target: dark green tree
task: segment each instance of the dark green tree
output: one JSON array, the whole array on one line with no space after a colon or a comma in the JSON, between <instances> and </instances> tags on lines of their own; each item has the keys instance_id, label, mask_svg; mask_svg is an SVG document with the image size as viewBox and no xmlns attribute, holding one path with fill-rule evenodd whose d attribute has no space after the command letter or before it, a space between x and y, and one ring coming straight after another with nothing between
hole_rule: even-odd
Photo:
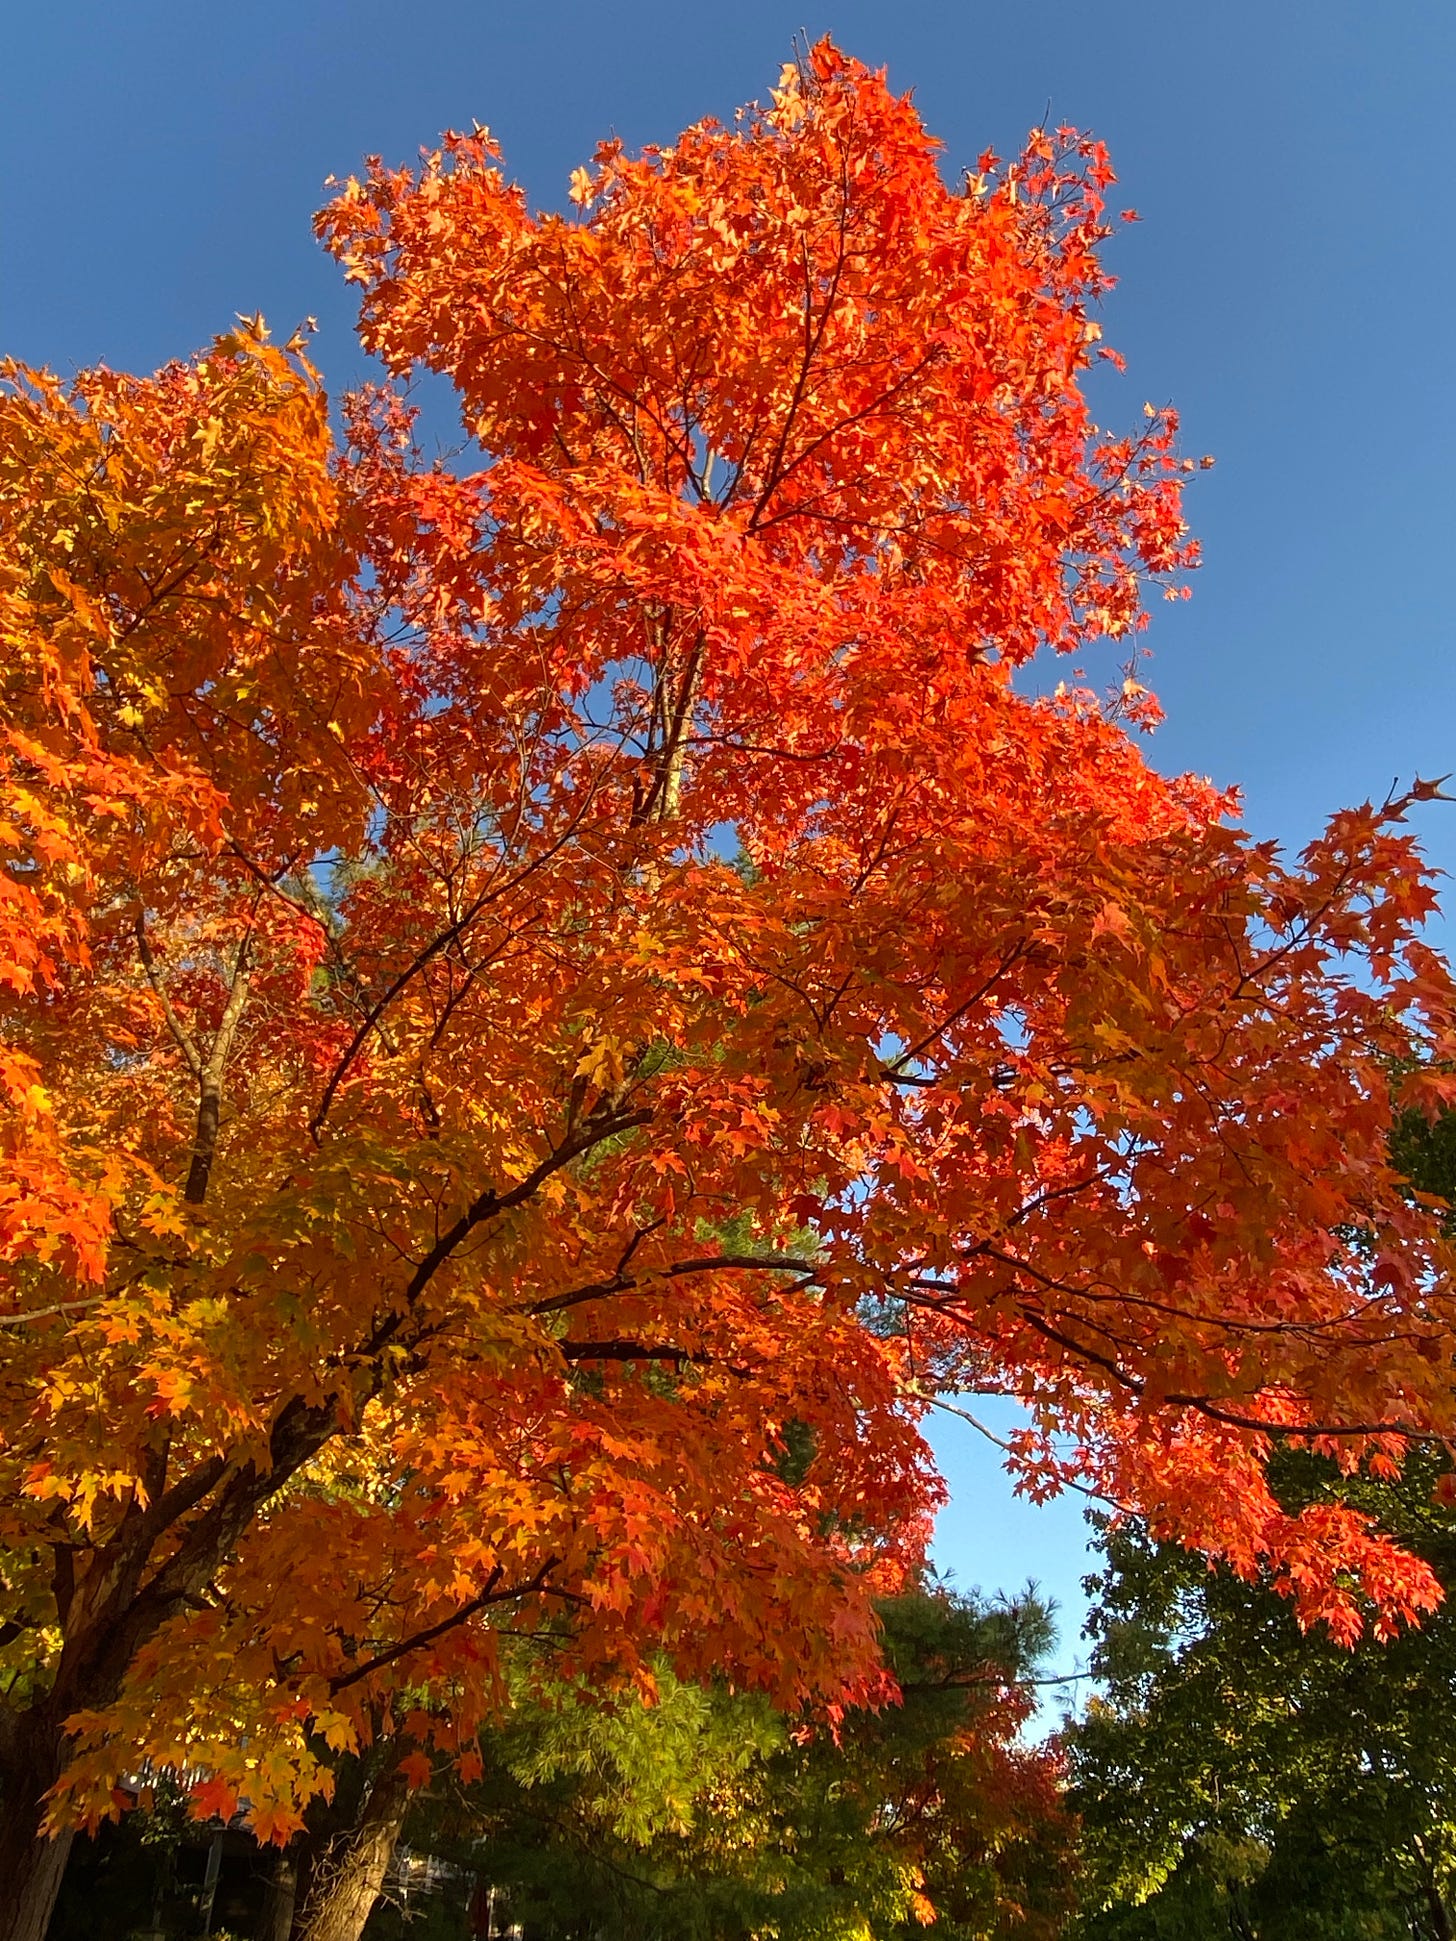
<instances>
[{"instance_id":1,"label":"dark green tree","mask_svg":"<svg viewBox=\"0 0 1456 1941\"><path fill-rule=\"evenodd\" d=\"M1150 1538L1137 1522L1103 1523L1104 1571L1088 1584L1097 1597L1089 1626L1103 1694L1067 1736L1073 1803L1082 1818L1086 1869L1083 1941L1191 1941L1232 1935L1244 1941L1450 1941L1456 1898L1456 1538L1451 1461L1436 1450L1408 1458L1401 1474L1343 1476L1331 1461L1289 1448L1271 1464L1271 1479L1287 1508L1353 1503L1430 1562L1449 1600L1419 1628L1385 1640L1371 1631L1350 1651L1299 1625L1289 1601L1267 1577L1252 1582ZM1456 1113L1432 1120L1412 1111L1396 1122L1391 1155L1416 1192L1456 1205Z\"/></svg>"},{"instance_id":2,"label":"dark green tree","mask_svg":"<svg viewBox=\"0 0 1456 1941\"><path fill-rule=\"evenodd\" d=\"M1317 1631L1301 1632L1286 1600L1268 1583L1247 1583L1125 1525L1103 1532L1106 1568L1096 1583L1094 1666L1106 1689L1069 1736L1073 1804L1083 1819L1087 1909L1078 1932L1089 1941L1192 1941L1232 1935L1259 1941L1449 1941L1456 1869L1456 1616L1448 1605L1422 1627L1383 1642L1371 1635L1347 1651ZM1356 1494L1429 1559L1447 1585L1456 1585L1456 1534L1449 1512L1431 1499L1444 1480L1434 1459L1415 1459L1396 1482L1342 1483L1327 1463L1291 1452L1277 1464L1283 1488L1293 1500L1318 1501L1322 1493Z\"/></svg>"}]
</instances>

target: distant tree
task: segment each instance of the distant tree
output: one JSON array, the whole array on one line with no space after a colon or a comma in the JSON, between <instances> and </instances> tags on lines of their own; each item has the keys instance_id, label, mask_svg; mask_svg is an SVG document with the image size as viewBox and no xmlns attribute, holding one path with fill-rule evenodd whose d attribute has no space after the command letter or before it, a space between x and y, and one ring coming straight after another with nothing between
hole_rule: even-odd
<instances>
[{"instance_id":1,"label":"distant tree","mask_svg":"<svg viewBox=\"0 0 1456 1941\"><path fill-rule=\"evenodd\" d=\"M1456 1919L1456 1644L1456 1482L1448 1457L1424 1452L1397 1474L1377 1460L1365 1475L1345 1475L1327 1458L1286 1448L1270 1466L1280 1500L1306 1516L1338 1503L1378 1520L1426 1560L1445 1591L1445 1601L1416 1628L1342 1648L1320 1629L1304 1630L1268 1572L1245 1578L1152 1540L1136 1520L1103 1525L1104 1570L1093 1580L1093 1666L1105 1688L1068 1736L1073 1802L1083 1821L1088 1910L1077 1932L1089 1941L1143 1941L1232 1934L1268 1941L1356 1941L1383 1936L1449 1941ZM1411 1193L1428 1195L1449 1224L1456 1201L1456 1115L1406 1112L1392 1128L1391 1151Z\"/></svg>"},{"instance_id":2,"label":"distant tree","mask_svg":"<svg viewBox=\"0 0 1456 1941\"><path fill-rule=\"evenodd\" d=\"M834 1731L797 1732L754 1695L685 1685L663 1672L654 1703L608 1705L578 1693L525 1704L487 1739L486 1774L473 1788L420 1799L406 1832L412 1843L450 1853L506 1892L503 1906L541 1940L746 1941L751 1934L803 1941L918 1935L928 1922L948 1941L977 1941L993 1935L1053 1936L1070 1903L1072 1828L1061 1807L1056 1757L1018 1741L1033 1701L1027 1684L1051 1638L1047 1611L1032 1597L992 1604L934 1587L883 1604L887 1655L901 1684L904 1702L844 1716Z\"/></svg>"},{"instance_id":3,"label":"distant tree","mask_svg":"<svg viewBox=\"0 0 1456 1941\"><path fill-rule=\"evenodd\" d=\"M1096 1585L1094 1669L1106 1686L1068 1737L1072 1807L1081 1816L1088 1910L1075 1932L1087 1941L1167 1941L1246 1935L1262 1941L1359 1941L1384 1936L1449 1941L1456 1902L1456 1612L1449 1606L1389 1642L1367 1637L1351 1650L1300 1627L1287 1602L1267 1583L1250 1583L1125 1525L1103 1536L1107 1565ZM1456 1588L1456 1531L1449 1512L1429 1500L1436 1466L1419 1459L1398 1485L1370 1485L1357 1494L1424 1554L1448 1586ZM1317 1504L1331 1493L1317 1463L1288 1456L1282 1462L1289 1500Z\"/></svg>"}]
</instances>

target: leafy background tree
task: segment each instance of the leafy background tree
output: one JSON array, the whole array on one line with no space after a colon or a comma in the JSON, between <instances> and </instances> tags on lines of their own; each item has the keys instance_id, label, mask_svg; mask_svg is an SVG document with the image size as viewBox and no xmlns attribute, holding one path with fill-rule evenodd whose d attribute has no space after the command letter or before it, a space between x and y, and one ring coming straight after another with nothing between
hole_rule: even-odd
<instances>
[{"instance_id":1,"label":"leafy background tree","mask_svg":"<svg viewBox=\"0 0 1456 1941\"><path fill-rule=\"evenodd\" d=\"M1073 1805L1082 1817L1088 1910L1075 1930L1089 1941L1159 1941L1166 1936L1248 1936L1250 1941L1410 1936L1449 1941L1456 1915L1456 1738L1449 1727L1456 1703L1456 1493L1449 1458L1436 1451L1410 1455L1401 1473L1342 1475L1329 1459L1287 1449L1273 1469L1281 1500L1300 1507L1347 1501L1393 1530L1430 1562L1447 1600L1418 1627L1385 1639L1370 1632L1346 1650L1317 1627L1304 1631L1267 1577L1250 1581L1154 1542L1134 1520L1103 1527L1104 1568L1092 1588L1093 1667L1105 1687L1068 1735ZM1456 1205L1456 1115L1406 1114L1393 1129L1392 1156L1415 1190Z\"/></svg>"},{"instance_id":2,"label":"leafy background tree","mask_svg":"<svg viewBox=\"0 0 1456 1941\"><path fill-rule=\"evenodd\" d=\"M1060 1804L1058 1760L1018 1738L1033 1705L1029 1685L1052 1640L1049 1615L1033 1596L993 1603L930 1585L882 1604L887 1657L900 1683L904 1702L845 1715L833 1730L794 1727L752 1694L684 1685L662 1670L653 1704L612 1705L589 1693L545 1690L487 1736L484 1777L472 1787L422 1797L405 1836L423 1848L451 1855L505 1891L505 1917L546 1941L635 1936L730 1941L757 1933L804 1941L916 1935L929 1923L955 1941L998 1935L1052 1936L1070 1902L1072 1829Z\"/></svg>"},{"instance_id":3,"label":"leafy background tree","mask_svg":"<svg viewBox=\"0 0 1456 1941\"><path fill-rule=\"evenodd\" d=\"M1106 1686L1068 1736L1073 1806L1082 1818L1089 1909L1077 1931L1092 1940L1236 1934L1285 1941L1298 1937L1449 1936L1456 1857L1456 1752L1448 1723L1456 1693L1456 1624L1447 1607L1388 1642L1369 1637L1350 1650L1300 1626L1274 1588L1215 1569L1126 1525L1103 1536L1107 1565L1095 1588L1093 1668ZM1448 1511L1429 1500L1441 1472L1433 1461L1414 1459L1401 1481L1358 1485L1354 1495L1419 1545L1448 1586L1456 1585L1456 1534ZM1319 1501L1331 1484L1326 1464L1290 1455L1281 1465L1283 1486L1295 1500Z\"/></svg>"}]
</instances>

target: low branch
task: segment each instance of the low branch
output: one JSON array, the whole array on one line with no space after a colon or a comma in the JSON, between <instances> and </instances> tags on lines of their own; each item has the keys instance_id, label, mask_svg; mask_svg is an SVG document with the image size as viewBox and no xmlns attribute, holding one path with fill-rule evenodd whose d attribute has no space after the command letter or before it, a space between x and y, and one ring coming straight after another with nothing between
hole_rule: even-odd
<instances>
[{"instance_id":1,"label":"low branch","mask_svg":"<svg viewBox=\"0 0 1456 1941\"><path fill-rule=\"evenodd\" d=\"M499 1564L492 1570L481 1593L460 1607L447 1618L414 1634L379 1653L351 1671L329 1679L329 1691L332 1696L359 1682L401 1658L434 1642L490 1606L506 1602L520 1601L545 1591L550 1574L563 1560L553 1555L545 1561L531 1580L500 1590L496 1589L504 1572Z\"/></svg>"},{"instance_id":2,"label":"low branch","mask_svg":"<svg viewBox=\"0 0 1456 1941\"><path fill-rule=\"evenodd\" d=\"M596 1340L561 1340L556 1344L564 1359L570 1362L588 1361L669 1362L679 1365L711 1364L714 1358L705 1354L670 1345L646 1344L623 1338Z\"/></svg>"},{"instance_id":3,"label":"low branch","mask_svg":"<svg viewBox=\"0 0 1456 1941\"><path fill-rule=\"evenodd\" d=\"M39 1320L89 1310L112 1297L104 1294L79 1300L64 1302L41 1308L26 1310L0 1316L0 1327L22 1327Z\"/></svg>"},{"instance_id":4,"label":"low branch","mask_svg":"<svg viewBox=\"0 0 1456 1941\"><path fill-rule=\"evenodd\" d=\"M957 1417L1005 1453L1014 1453L1010 1442L993 1431L969 1410L932 1396L929 1403L935 1410ZM1134 1514L1132 1506L1069 1477L1060 1477L1058 1481L1058 1488L1067 1488L1118 1511Z\"/></svg>"},{"instance_id":5,"label":"low branch","mask_svg":"<svg viewBox=\"0 0 1456 1941\"><path fill-rule=\"evenodd\" d=\"M589 1300L634 1290L656 1281L721 1270L783 1272L812 1277L818 1275L814 1261L794 1256L766 1256L734 1254L695 1257L637 1275L620 1270L610 1279L587 1284L539 1302L524 1304L513 1311L538 1316L561 1311Z\"/></svg>"}]
</instances>

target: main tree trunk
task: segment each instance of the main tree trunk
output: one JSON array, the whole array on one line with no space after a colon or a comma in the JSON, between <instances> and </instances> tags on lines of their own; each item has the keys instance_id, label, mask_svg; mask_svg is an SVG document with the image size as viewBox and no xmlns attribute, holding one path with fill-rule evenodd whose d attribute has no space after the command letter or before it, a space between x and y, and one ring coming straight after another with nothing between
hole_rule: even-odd
<instances>
[{"instance_id":1,"label":"main tree trunk","mask_svg":"<svg viewBox=\"0 0 1456 1941\"><path fill-rule=\"evenodd\" d=\"M337 1837L315 1865L302 1921L296 1932L298 1941L358 1941L377 1900L402 1830L410 1793L409 1782L399 1765L382 1772L372 1785L355 1824Z\"/></svg>"},{"instance_id":2,"label":"main tree trunk","mask_svg":"<svg viewBox=\"0 0 1456 1941\"><path fill-rule=\"evenodd\" d=\"M71 1842L69 1832L49 1838L43 1830L45 1796L60 1775L62 1763L61 1735L46 1722L32 1718L19 1723L0 1757L0 1941L44 1941L64 1873Z\"/></svg>"}]
</instances>

